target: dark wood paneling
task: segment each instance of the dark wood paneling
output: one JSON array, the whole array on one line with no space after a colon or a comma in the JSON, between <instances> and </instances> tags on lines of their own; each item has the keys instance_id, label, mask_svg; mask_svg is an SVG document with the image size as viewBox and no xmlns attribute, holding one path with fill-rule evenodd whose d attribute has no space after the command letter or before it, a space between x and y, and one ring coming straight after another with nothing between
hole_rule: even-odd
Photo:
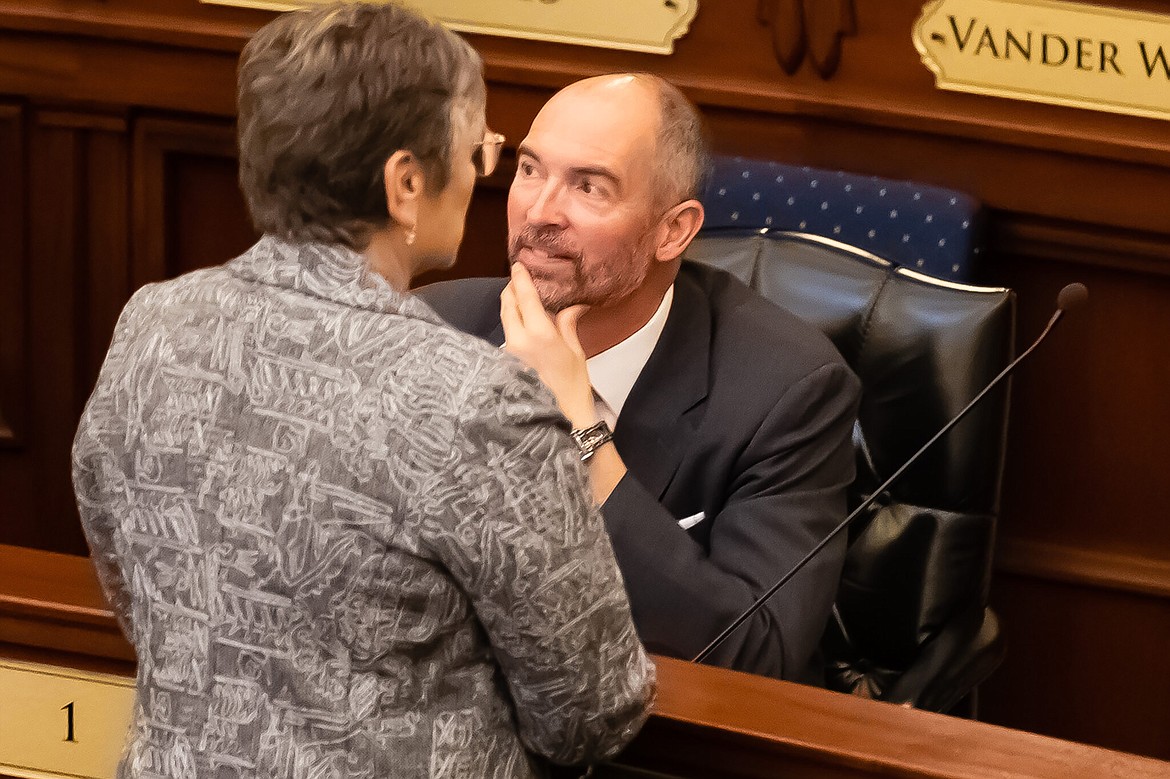
<instances>
[{"instance_id":1,"label":"dark wood paneling","mask_svg":"<svg viewBox=\"0 0 1170 779\"><path fill-rule=\"evenodd\" d=\"M29 212L28 228L31 272L27 288L30 351L26 376L30 390L25 444L19 457L6 461L0 475L7 511L13 519L0 527L0 540L81 553L85 549L74 521L75 514L66 491L70 489L68 457L69 443L77 412L77 292L79 195L77 181L81 152L78 131L44 126L34 118L28 144L29 182Z\"/></svg>"},{"instance_id":2,"label":"dark wood paneling","mask_svg":"<svg viewBox=\"0 0 1170 779\"><path fill-rule=\"evenodd\" d=\"M4 495L5 522L0 523L0 541L84 554L85 550L71 494L69 451L76 422L107 345L116 313L127 292L127 203L126 126L122 116L61 110L31 110L28 120L27 154L20 154L20 165L26 173L27 217L22 227L28 239L28 278L20 285L28 352L18 375L28 394L20 421L23 431L22 447L0 460L0 494Z\"/></svg>"},{"instance_id":3,"label":"dark wood paneling","mask_svg":"<svg viewBox=\"0 0 1170 779\"><path fill-rule=\"evenodd\" d=\"M257 238L238 187L234 128L229 123L146 116L135 122L133 149L133 251L132 288L231 259L247 249ZM444 279L480 275L500 275L506 272L506 196L514 166L514 156L509 157L492 178L480 182L467 218L464 242L454 268L420 277L419 285Z\"/></svg>"},{"instance_id":4,"label":"dark wood paneling","mask_svg":"<svg viewBox=\"0 0 1170 779\"><path fill-rule=\"evenodd\" d=\"M1164 598L1134 596L1128 593L1001 573L993 586L993 598L1002 616L1010 651L1002 667L984 688L983 715L990 720L1011 727L1045 733L1058 732L1065 738L1127 750L1165 759L1170 758L1166 724L1170 714L1170 675L1165 671L1166 651L1170 644L1170 606Z\"/></svg>"},{"instance_id":5,"label":"dark wood paneling","mask_svg":"<svg viewBox=\"0 0 1170 779\"><path fill-rule=\"evenodd\" d=\"M24 227L25 220L24 115L21 105L0 103L0 462L13 455L4 451L19 446L26 412L27 378L25 339L26 298L24 288L27 259L25 254Z\"/></svg>"},{"instance_id":6,"label":"dark wood paneling","mask_svg":"<svg viewBox=\"0 0 1170 779\"><path fill-rule=\"evenodd\" d=\"M1035 356L1034 362L1022 368L1015 380L1001 533L1006 537L1049 541L1090 550L1133 552L1170 562L1170 524L1163 521L1164 507L1170 500L1170 482L1164 477L1170 422L1165 403L1170 382L1170 319L1165 314L1170 301L1170 277L1078 263L1074 265L1034 256L998 255L995 267L997 278L1016 289L1021 299L1019 331L1022 339L1032 339L1047 318L1062 284L1078 278L1090 287L1090 299Z\"/></svg>"},{"instance_id":7,"label":"dark wood paneling","mask_svg":"<svg viewBox=\"0 0 1170 779\"><path fill-rule=\"evenodd\" d=\"M82 363L79 370L81 397L87 398L109 347L111 334L129 290L129 193L126 127L122 122L104 131L91 133L86 140L84 180L85 194L85 254L79 286L79 296L85 299L86 318L78 332Z\"/></svg>"},{"instance_id":8,"label":"dark wood paneling","mask_svg":"<svg viewBox=\"0 0 1170 779\"><path fill-rule=\"evenodd\" d=\"M148 116L137 120L134 133L133 212L133 266L131 276L134 288L198 268L223 262L243 252L256 238L236 182L234 130L229 122L182 120Z\"/></svg>"}]
</instances>

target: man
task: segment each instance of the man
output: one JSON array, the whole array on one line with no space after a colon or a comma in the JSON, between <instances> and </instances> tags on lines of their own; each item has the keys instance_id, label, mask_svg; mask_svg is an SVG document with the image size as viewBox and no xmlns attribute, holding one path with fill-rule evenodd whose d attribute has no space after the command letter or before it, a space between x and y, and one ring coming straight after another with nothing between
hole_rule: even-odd
<instances>
[{"instance_id":1,"label":"man","mask_svg":"<svg viewBox=\"0 0 1170 779\"><path fill-rule=\"evenodd\" d=\"M553 391L588 457L590 475L625 579L639 635L651 650L692 658L831 530L845 514L845 490L854 475L850 435L859 394L858 382L823 334L767 302L725 273L680 260L703 222L703 209L697 198L707 163L699 116L678 90L657 77L639 74L597 77L573 84L553 97L539 113L521 146L508 204L511 280L479 279L436 285L421 292L440 314L462 329L487 338L527 361ZM844 540L834 544L723 644L711 661L743 670L823 685L816 649L834 596L844 553Z\"/></svg>"}]
</instances>

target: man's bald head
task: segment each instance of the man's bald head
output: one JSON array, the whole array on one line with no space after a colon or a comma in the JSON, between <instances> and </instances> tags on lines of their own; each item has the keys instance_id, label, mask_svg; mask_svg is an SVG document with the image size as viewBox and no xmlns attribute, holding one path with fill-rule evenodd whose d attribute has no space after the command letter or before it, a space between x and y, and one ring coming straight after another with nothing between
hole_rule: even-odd
<instances>
[{"instance_id":1,"label":"man's bald head","mask_svg":"<svg viewBox=\"0 0 1170 779\"><path fill-rule=\"evenodd\" d=\"M641 96L652 101L657 109L657 122L653 169L654 183L653 191L659 195L661 208L667 208L689 199L698 199L702 192L710 167L710 153L700 114L695 107L675 85L655 74L639 72L597 76L576 82L564 88L553 97L550 103L561 97L589 91L605 92L614 100L615 110L621 110L622 103Z\"/></svg>"}]
</instances>

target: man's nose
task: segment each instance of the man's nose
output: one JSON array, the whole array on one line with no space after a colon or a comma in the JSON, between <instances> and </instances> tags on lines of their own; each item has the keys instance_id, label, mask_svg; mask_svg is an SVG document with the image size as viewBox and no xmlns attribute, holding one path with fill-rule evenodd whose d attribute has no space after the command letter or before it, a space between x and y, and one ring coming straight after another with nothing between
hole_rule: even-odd
<instances>
[{"instance_id":1,"label":"man's nose","mask_svg":"<svg viewBox=\"0 0 1170 779\"><path fill-rule=\"evenodd\" d=\"M562 202L563 187L556 180L550 179L544 182L535 199L529 207L527 214L528 223L538 225L565 225L565 214Z\"/></svg>"}]
</instances>

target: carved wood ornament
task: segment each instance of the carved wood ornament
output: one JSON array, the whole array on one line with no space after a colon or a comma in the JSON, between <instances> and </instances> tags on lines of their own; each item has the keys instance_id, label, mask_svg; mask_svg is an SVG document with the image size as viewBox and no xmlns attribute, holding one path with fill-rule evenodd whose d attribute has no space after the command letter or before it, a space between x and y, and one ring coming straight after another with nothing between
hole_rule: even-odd
<instances>
[{"instance_id":1,"label":"carved wood ornament","mask_svg":"<svg viewBox=\"0 0 1170 779\"><path fill-rule=\"evenodd\" d=\"M824 80L830 79L836 72L840 62L844 38L858 34L854 0L759 0L758 16L759 22L771 29L773 49L778 62L787 75L794 75L805 59L809 59L816 73Z\"/></svg>"}]
</instances>

